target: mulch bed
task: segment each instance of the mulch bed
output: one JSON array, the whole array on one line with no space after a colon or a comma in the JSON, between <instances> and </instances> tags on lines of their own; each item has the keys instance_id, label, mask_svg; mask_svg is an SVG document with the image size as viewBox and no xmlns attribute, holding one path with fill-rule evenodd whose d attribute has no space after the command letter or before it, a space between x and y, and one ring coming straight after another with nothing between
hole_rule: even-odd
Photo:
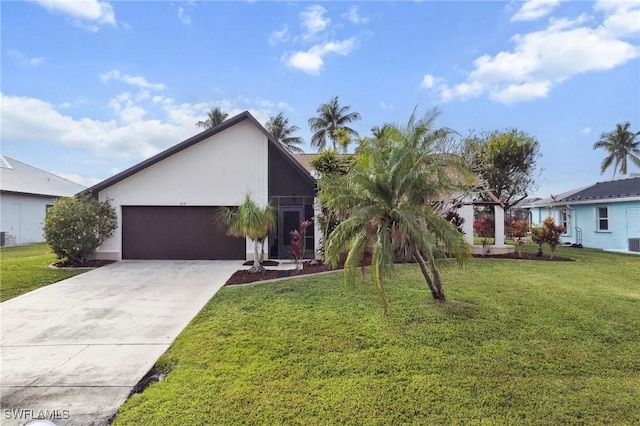
<instances>
[{"instance_id":1,"label":"mulch bed","mask_svg":"<svg viewBox=\"0 0 640 426\"><path fill-rule=\"evenodd\" d=\"M261 265L265 267L268 266L278 266L280 262L271 260L266 260L261 262ZM253 265L253 261L251 260L252 261L247 261L242 264L245 266L251 266Z\"/></svg>"},{"instance_id":2,"label":"mulch bed","mask_svg":"<svg viewBox=\"0 0 640 426\"><path fill-rule=\"evenodd\" d=\"M294 269L290 270L273 270L268 269L263 273L251 273L247 270L239 270L234 273L224 285L235 285L280 278L305 275L341 269L341 268L320 263L312 265L308 262L304 262L302 270L298 271ZM265 266L266 261L261 264ZM249 265L253 265L252 261Z\"/></svg>"},{"instance_id":3,"label":"mulch bed","mask_svg":"<svg viewBox=\"0 0 640 426\"><path fill-rule=\"evenodd\" d=\"M486 258L509 259L521 260L544 261L575 261L575 259L567 258L565 257L555 256L552 258L548 255L544 255L539 257L534 253L527 253L523 252L521 258L516 251L515 253L501 254L488 254L484 256L480 255L474 255L475 258Z\"/></svg>"},{"instance_id":4,"label":"mulch bed","mask_svg":"<svg viewBox=\"0 0 640 426\"><path fill-rule=\"evenodd\" d=\"M112 260L88 260L90 261L79 263L72 263L68 261L63 261L57 262L52 264L53 267L60 268L96 268L105 266L116 262Z\"/></svg>"}]
</instances>

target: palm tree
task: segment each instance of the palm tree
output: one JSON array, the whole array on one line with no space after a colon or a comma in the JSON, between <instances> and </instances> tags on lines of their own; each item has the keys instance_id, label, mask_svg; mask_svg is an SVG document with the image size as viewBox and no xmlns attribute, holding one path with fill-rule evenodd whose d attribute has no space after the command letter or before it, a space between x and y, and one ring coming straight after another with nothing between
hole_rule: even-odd
<instances>
[{"instance_id":1,"label":"palm tree","mask_svg":"<svg viewBox=\"0 0 640 426\"><path fill-rule=\"evenodd\" d=\"M418 121L413 113L405 128L386 133L391 139L375 140L362 148L351 171L343 177L336 176L320 183L322 202L329 208L349 212L348 218L340 223L328 237L325 252L327 260L334 265L345 254L345 283L353 286L358 266L367 251L372 253L371 268L372 277L386 315L388 306L383 279L391 272L395 259L400 252L412 253L435 300L446 301L436 260L452 255L460 264L470 256L470 249L463 236L452 224L443 218L438 207L440 200L450 199L451 194L468 189L476 180L463 159L457 155L436 152L432 149L445 132L436 133L431 127L438 111L431 111Z\"/></svg>"},{"instance_id":2,"label":"palm tree","mask_svg":"<svg viewBox=\"0 0 640 426\"><path fill-rule=\"evenodd\" d=\"M228 235L239 237L246 237L254 241L254 262L252 267L248 272L255 273L263 273L265 270L260 263L264 254L264 242L269 232L275 229L276 223L276 217L274 209L268 202L263 209L257 205L250 195L246 195L242 204L237 208L222 207L217 214L216 221L226 227ZM259 253L259 247L262 247L262 254Z\"/></svg>"},{"instance_id":3,"label":"palm tree","mask_svg":"<svg viewBox=\"0 0 640 426\"><path fill-rule=\"evenodd\" d=\"M292 135L300 129L294 125L289 125L288 120L282 111L276 115L270 117L265 126L268 132L286 148L290 153L302 153L303 151L299 146L303 141L302 137Z\"/></svg>"},{"instance_id":4,"label":"palm tree","mask_svg":"<svg viewBox=\"0 0 640 426\"><path fill-rule=\"evenodd\" d=\"M220 107L216 107L212 109L207 113L207 119L203 121L199 121L195 124L200 128L209 129L216 126L224 121L228 117L228 113L222 111Z\"/></svg>"},{"instance_id":5,"label":"palm tree","mask_svg":"<svg viewBox=\"0 0 640 426\"><path fill-rule=\"evenodd\" d=\"M601 175L612 163L614 164L613 173L613 178L618 169L622 175L627 174L627 162L629 158L636 166L640 167L640 140L636 142L636 138L640 135L640 132L634 133L629 131L630 123L626 122L623 124L618 123L614 131L601 133L600 140L594 143L593 149L603 148L610 154L604 159L601 165Z\"/></svg>"},{"instance_id":6,"label":"palm tree","mask_svg":"<svg viewBox=\"0 0 640 426\"><path fill-rule=\"evenodd\" d=\"M358 138L358 133L354 130L346 125L361 118L360 114L356 112L349 112L350 106L340 107L337 95L327 103L320 106L317 110L318 116L309 119L308 122L310 128L314 133L311 140L311 146L317 147L319 151L325 148L327 143L327 137L331 140L334 148L338 147L338 140L340 133L335 134L337 129L343 129L352 138Z\"/></svg>"}]
</instances>

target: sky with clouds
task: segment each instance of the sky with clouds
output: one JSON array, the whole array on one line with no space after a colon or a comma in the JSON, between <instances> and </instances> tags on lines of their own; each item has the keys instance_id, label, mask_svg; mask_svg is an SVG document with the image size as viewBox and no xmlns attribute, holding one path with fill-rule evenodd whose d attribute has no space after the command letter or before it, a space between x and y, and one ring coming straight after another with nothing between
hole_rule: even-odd
<instances>
[{"instance_id":1,"label":"sky with clouds","mask_svg":"<svg viewBox=\"0 0 640 426\"><path fill-rule=\"evenodd\" d=\"M629 121L633 131L640 131L640 3L617 1L576 2L559 0L438 2L280 2L146 1L132 2L38 0L2 3L1 96L2 154L90 186L200 132L196 124L215 105L232 115L248 110L261 122L282 111L308 143L311 135L307 122L319 106L335 96L363 117L352 126L364 136L382 123L405 123L414 108L421 114L436 106L443 111L438 123L461 134L517 127L538 139L541 147L537 196L546 196L610 178L612 170L601 176L599 170L604 153L591 150L601 132L613 130L616 124Z\"/></svg>"}]
</instances>

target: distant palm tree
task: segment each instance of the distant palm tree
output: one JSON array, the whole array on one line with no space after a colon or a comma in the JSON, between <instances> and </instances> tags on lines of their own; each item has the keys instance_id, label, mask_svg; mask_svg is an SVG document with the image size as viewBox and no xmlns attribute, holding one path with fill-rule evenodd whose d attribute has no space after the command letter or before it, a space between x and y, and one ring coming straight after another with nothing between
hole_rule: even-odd
<instances>
[{"instance_id":1,"label":"distant palm tree","mask_svg":"<svg viewBox=\"0 0 640 426\"><path fill-rule=\"evenodd\" d=\"M199 121L196 123L197 127L207 129L214 127L223 122L228 117L228 113L222 111L220 107L216 107L212 109L207 113L207 119L203 121Z\"/></svg>"},{"instance_id":2,"label":"distant palm tree","mask_svg":"<svg viewBox=\"0 0 640 426\"><path fill-rule=\"evenodd\" d=\"M265 126L268 132L286 148L290 153L302 153L303 151L298 145L303 144L303 139L298 136L294 136L292 135L300 129L294 125L289 126L288 118L285 117L283 112L281 112L276 115L270 117Z\"/></svg>"},{"instance_id":3,"label":"distant palm tree","mask_svg":"<svg viewBox=\"0 0 640 426\"><path fill-rule=\"evenodd\" d=\"M603 148L610 154L604 159L601 165L601 175L612 163L614 164L613 177L618 169L622 175L627 174L627 162L629 158L636 166L640 167L640 140L636 142L636 138L640 135L640 132L634 133L629 131L630 123L626 122L623 124L618 123L614 131L601 133L600 140L594 143L593 149Z\"/></svg>"},{"instance_id":4,"label":"distant palm tree","mask_svg":"<svg viewBox=\"0 0 640 426\"><path fill-rule=\"evenodd\" d=\"M331 140L334 148L338 148L340 133L344 136L345 131L351 138L358 138L358 133L354 130L346 125L361 118L360 114L356 112L349 112L350 106L340 107L337 95L327 103L320 106L317 110L318 116L310 118L308 122L310 128L314 133L311 140L311 145L317 147L319 151L325 148L327 143L327 137ZM345 129L341 131L336 132L337 129Z\"/></svg>"}]
</instances>

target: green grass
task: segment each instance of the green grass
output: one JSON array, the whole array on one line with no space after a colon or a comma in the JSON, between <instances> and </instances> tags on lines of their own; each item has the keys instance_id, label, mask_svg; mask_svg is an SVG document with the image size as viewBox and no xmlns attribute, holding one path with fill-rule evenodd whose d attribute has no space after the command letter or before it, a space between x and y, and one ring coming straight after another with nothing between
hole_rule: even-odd
<instances>
[{"instance_id":1,"label":"green grass","mask_svg":"<svg viewBox=\"0 0 640 426\"><path fill-rule=\"evenodd\" d=\"M0 301L4 301L36 289L86 271L57 270L47 267L57 260L46 243L38 243L29 245L5 247L0 248Z\"/></svg>"},{"instance_id":2,"label":"green grass","mask_svg":"<svg viewBox=\"0 0 640 426\"><path fill-rule=\"evenodd\" d=\"M255 425L365 425L440 424L543 425L640 424L640 257L585 250L560 248L556 254L576 258L577 262L539 262L477 258L464 269L450 268L443 272L449 303L442 306L433 303L416 266L398 266L396 275L387 282L391 316L383 318L368 277L353 290L342 288L341 272L253 286L223 288L197 316L158 363L158 368L170 371L166 378L129 399L121 408L114 425L250 424Z\"/></svg>"}]
</instances>

